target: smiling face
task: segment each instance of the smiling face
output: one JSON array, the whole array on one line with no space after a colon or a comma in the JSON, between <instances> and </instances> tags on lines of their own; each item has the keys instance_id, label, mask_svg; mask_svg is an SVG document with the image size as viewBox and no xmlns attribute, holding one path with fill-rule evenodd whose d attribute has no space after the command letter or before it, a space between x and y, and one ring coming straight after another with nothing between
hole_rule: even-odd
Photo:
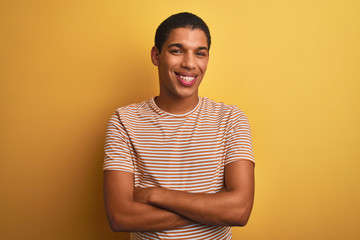
<instances>
[{"instance_id":1,"label":"smiling face","mask_svg":"<svg viewBox=\"0 0 360 240\"><path fill-rule=\"evenodd\" d=\"M180 99L189 98L198 101L198 88L205 74L209 58L208 48L206 35L202 30L186 28L175 28L170 33L167 40L164 44L160 54L156 47L153 47L151 54L152 62L158 67L160 86L160 93L159 98L166 99Z\"/></svg>"}]
</instances>

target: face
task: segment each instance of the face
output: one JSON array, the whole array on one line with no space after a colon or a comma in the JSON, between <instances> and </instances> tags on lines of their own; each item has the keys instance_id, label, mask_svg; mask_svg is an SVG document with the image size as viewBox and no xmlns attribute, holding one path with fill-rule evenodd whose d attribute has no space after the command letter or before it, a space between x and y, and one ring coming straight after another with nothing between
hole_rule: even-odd
<instances>
[{"instance_id":1,"label":"face","mask_svg":"<svg viewBox=\"0 0 360 240\"><path fill-rule=\"evenodd\" d=\"M205 74L209 58L206 34L201 29L176 28L171 31L167 40L163 46L160 54L154 46L151 53L153 63L158 67L160 86L160 97L183 98L194 97L197 101L198 92L198 88Z\"/></svg>"}]
</instances>

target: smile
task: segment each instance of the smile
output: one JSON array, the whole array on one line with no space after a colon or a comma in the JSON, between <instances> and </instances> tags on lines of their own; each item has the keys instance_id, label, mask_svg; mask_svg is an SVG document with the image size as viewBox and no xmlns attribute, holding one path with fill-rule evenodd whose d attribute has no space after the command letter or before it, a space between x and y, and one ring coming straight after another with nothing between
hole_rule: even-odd
<instances>
[{"instance_id":1,"label":"smile","mask_svg":"<svg viewBox=\"0 0 360 240\"><path fill-rule=\"evenodd\" d=\"M176 77L181 84L185 86L192 86L195 82L197 78L197 75L184 75L177 73L175 73Z\"/></svg>"},{"instance_id":2,"label":"smile","mask_svg":"<svg viewBox=\"0 0 360 240\"><path fill-rule=\"evenodd\" d=\"M181 79L187 82L189 82L195 79L195 77L189 76L178 75Z\"/></svg>"}]
</instances>

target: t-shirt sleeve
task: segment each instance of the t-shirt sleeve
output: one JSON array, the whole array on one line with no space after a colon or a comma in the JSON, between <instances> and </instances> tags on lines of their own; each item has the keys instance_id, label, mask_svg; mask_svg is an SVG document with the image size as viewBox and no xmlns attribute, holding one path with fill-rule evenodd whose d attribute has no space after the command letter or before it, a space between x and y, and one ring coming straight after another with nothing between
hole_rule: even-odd
<instances>
[{"instance_id":1,"label":"t-shirt sleeve","mask_svg":"<svg viewBox=\"0 0 360 240\"><path fill-rule=\"evenodd\" d=\"M247 160L251 161L255 163L254 155L253 153L252 142L251 131L248 119L244 113L240 109L235 108L231 117L229 129L227 133L226 146L225 165L226 165L235 161L242 160Z\"/></svg>"},{"instance_id":2,"label":"t-shirt sleeve","mask_svg":"<svg viewBox=\"0 0 360 240\"><path fill-rule=\"evenodd\" d=\"M105 146L104 150L105 154L103 166L103 171L110 170L119 170L134 173L134 167L132 159L133 153L132 155L132 150L131 143L125 128L120 120L120 116L119 112L115 112L108 122L106 135L105 142Z\"/></svg>"}]
</instances>

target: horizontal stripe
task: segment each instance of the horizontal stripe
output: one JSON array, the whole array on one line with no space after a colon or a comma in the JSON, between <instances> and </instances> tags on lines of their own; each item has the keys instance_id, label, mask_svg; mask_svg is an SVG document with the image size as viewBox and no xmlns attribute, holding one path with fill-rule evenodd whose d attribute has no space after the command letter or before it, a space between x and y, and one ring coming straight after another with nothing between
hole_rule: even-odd
<instances>
[{"instance_id":1,"label":"horizontal stripe","mask_svg":"<svg viewBox=\"0 0 360 240\"><path fill-rule=\"evenodd\" d=\"M130 172L134 173L134 183L136 187L151 187L158 186L176 190L198 193L214 193L220 191L224 186L224 166L234 161L244 160L255 162L252 150L251 131L246 115L236 107L216 102L206 98L200 98L198 105L190 113L179 115L166 113L157 107L153 99L136 104L129 105L118 109L109 121L105 143L105 157L103 170L117 170ZM231 239L231 232L230 227L218 226L209 226L201 224L193 224L178 229L155 232L140 232L131 234L131 239Z\"/></svg>"}]
</instances>

